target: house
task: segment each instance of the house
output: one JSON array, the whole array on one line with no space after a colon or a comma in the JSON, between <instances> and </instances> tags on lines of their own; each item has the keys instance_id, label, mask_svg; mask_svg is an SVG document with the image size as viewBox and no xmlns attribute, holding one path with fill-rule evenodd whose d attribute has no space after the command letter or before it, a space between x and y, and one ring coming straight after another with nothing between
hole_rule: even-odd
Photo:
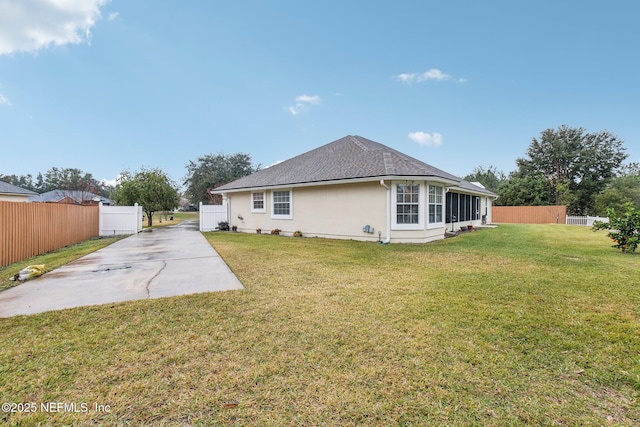
<instances>
[{"instance_id":1,"label":"house","mask_svg":"<svg viewBox=\"0 0 640 427\"><path fill-rule=\"evenodd\" d=\"M491 210L496 194L386 146L359 136L347 136L335 141L217 188L215 192L223 195L228 210L229 224L244 232L269 231L275 229L288 236L299 230L304 236L389 242L428 242L444 238L448 230L459 230L461 226L478 226L491 221Z\"/></svg>"},{"instance_id":2,"label":"house","mask_svg":"<svg viewBox=\"0 0 640 427\"><path fill-rule=\"evenodd\" d=\"M110 199L100 196L88 191L70 190L62 190L58 189L29 197L29 202L55 203L59 203L81 205L96 205L101 202L105 205L111 205L112 203Z\"/></svg>"},{"instance_id":3,"label":"house","mask_svg":"<svg viewBox=\"0 0 640 427\"><path fill-rule=\"evenodd\" d=\"M29 197L32 196L37 195L37 193L5 182L0 181L0 201L8 201L27 202Z\"/></svg>"}]
</instances>

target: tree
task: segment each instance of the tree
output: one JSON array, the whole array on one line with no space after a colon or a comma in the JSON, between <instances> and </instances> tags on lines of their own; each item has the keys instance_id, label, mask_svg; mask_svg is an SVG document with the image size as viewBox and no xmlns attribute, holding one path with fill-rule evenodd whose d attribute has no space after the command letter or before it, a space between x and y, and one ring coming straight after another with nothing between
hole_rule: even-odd
<instances>
[{"instance_id":1,"label":"tree","mask_svg":"<svg viewBox=\"0 0 640 427\"><path fill-rule=\"evenodd\" d=\"M44 174L38 173L35 182L32 175L0 175L0 180L4 181L17 186L40 193L42 193L58 189L88 192L106 197L109 197L109 187L93 178L92 173L86 173L80 169L74 168L61 168L53 167Z\"/></svg>"},{"instance_id":2,"label":"tree","mask_svg":"<svg viewBox=\"0 0 640 427\"><path fill-rule=\"evenodd\" d=\"M623 169L622 173L618 176L611 180L606 189L595 196L595 207L597 215L602 215L606 213L608 208L612 208L616 211L620 212L624 211L626 203L631 203L634 208L640 210L640 170L632 164Z\"/></svg>"},{"instance_id":3,"label":"tree","mask_svg":"<svg viewBox=\"0 0 640 427\"><path fill-rule=\"evenodd\" d=\"M88 191L94 193L100 193L101 189L101 183L96 180L90 173L86 173L80 169L76 168L61 168L53 167L45 173L43 178L40 173L38 179L40 182L40 191L45 192L57 189L79 191Z\"/></svg>"},{"instance_id":4,"label":"tree","mask_svg":"<svg viewBox=\"0 0 640 427\"><path fill-rule=\"evenodd\" d=\"M495 203L496 206L540 206L553 204L552 200L553 198L552 194L553 190L548 180L542 174L520 174L516 172L510 174L509 179L502 183L497 191L499 196Z\"/></svg>"},{"instance_id":5,"label":"tree","mask_svg":"<svg viewBox=\"0 0 640 427\"><path fill-rule=\"evenodd\" d=\"M19 176L14 174L10 175L4 175L0 174L0 181L2 181L19 187L27 190L36 191L37 187L33 181L32 175L28 174L29 175L23 175Z\"/></svg>"},{"instance_id":6,"label":"tree","mask_svg":"<svg viewBox=\"0 0 640 427\"><path fill-rule=\"evenodd\" d=\"M132 174L128 171L122 172L118 183L113 192L113 198L117 205L132 205L136 203L142 206L148 220L148 227L153 225L152 218L154 212L169 210L178 206L180 199L176 184L160 169L149 169L141 168L141 170Z\"/></svg>"},{"instance_id":7,"label":"tree","mask_svg":"<svg viewBox=\"0 0 640 427\"><path fill-rule=\"evenodd\" d=\"M640 243L640 211L636 210L629 202L625 206L625 214L620 217L616 215L615 209L609 207L608 212L609 222L595 221L593 228L594 231L605 229L609 230L608 236L616 243L613 247L619 248L623 252L629 251L634 252Z\"/></svg>"},{"instance_id":8,"label":"tree","mask_svg":"<svg viewBox=\"0 0 640 427\"><path fill-rule=\"evenodd\" d=\"M556 129L547 129L541 133L540 139L534 138L529 146L525 158L516 159L520 176L532 175L545 177L551 185L553 204L567 203L570 214L585 214L595 209L595 195L603 190L627 157L622 141L608 131L588 133L582 128L573 128L563 125Z\"/></svg>"},{"instance_id":9,"label":"tree","mask_svg":"<svg viewBox=\"0 0 640 427\"><path fill-rule=\"evenodd\" d=\"M494 166L489 166L486 170L483 166L479 166L473 169L471 174L468 175L463 179L470 182L480 182L487 190L497 193L499 187L506 179L504 172L499 170Z\"/></svg>"},{"instance_id":10,"label":"tree","mask_svg":"<svg viewBox=\"0 0 640 427\"><path fill-rule=\"evenodd\" d=\"M185 196L194 204L202 202L206 204L214 204L214 198L210 191L215 188L255 172L259 170L260 166L254 167L251 162L251 158L248 154L238 153L231 155L227 155L220 153L215 155L209 154L200 157L194 162L191 160L187 166L187 175L184 180L184 184L186 187Z\"/></svg>"}]
</instances>

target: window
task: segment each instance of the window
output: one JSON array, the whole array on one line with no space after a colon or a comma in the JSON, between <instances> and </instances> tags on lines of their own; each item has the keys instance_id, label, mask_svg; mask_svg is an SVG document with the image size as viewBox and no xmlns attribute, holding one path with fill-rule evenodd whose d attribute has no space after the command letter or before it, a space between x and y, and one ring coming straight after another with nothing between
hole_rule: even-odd
<instances>
[{"instance_id":1,"label":"window","mask_svg":"<svg viewBox=\"0 0 640 427\"><path fill-rule=\"evenodd\" d=\"M291 190L286 190L284 191L274 191L272 194L272 217L282 219L291 219L292 215Z\"/></svg>"},{"instance_id":2,"label":"window","mask_svg":"<svg viewBox=\"0 0 640 427\"><path fill-rule=\"evenodd\" d=\"M265 200L265 193L263 192L253 192L252 195L251 208L251 212L256 213L265 213L266 211Z\"/></svg>"},{"instance_id":3,"label":"window","mask_svg":"<svg viewBox=\"0 0 640 427\"><path fill-rule=\"evenodd\" d=\"M419 230L424 229L425 215L425 193L420 184L401 182L395 182L392 187L392 198L393 202L392 225L393 229L398 230Z\"/></svg>"},{"instance_id":4,"label":"window","mask_svg":"<svg viewBox=\"0 0 640 427\"><path fill-rule=\"evenodd\" d=\"M429 207L429 224L439 224L443 223L443 187L430 185L429 188L429 197L428 201Z\"/></svg>"},{"instance_id":5,"label":"window","mask_svg":"<svg viewBox=\"0 0 640 427\"><path fill-rule=\"evenodd\" d=\"M396 188L396 224L419 224L419 185L411 184L398 184Z\"/></svg>"}]
</instances>

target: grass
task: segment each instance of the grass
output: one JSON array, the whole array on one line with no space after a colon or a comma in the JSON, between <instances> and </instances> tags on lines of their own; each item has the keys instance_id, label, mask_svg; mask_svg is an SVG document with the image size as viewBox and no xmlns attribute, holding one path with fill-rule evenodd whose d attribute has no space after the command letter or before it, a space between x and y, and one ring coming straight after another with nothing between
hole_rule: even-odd
<instances>
[{"instance_id":1,"label":"grass","mask_svg":"<svg viewBox=\"0 0 640 427\"><path fill-rule=\"evenodd\" d=\"M164 227L169 226L176 225L185 220L199 220L199 212L180 212L164 214L157 212L153 214L153 225L149 227L147 225L146 215L143 224L143 228L153 228Z\"/></svg>"},{"instance_id":2,"label":"grass","mask_svg":"<svg viewBox=\"0 0 640 427\"><path fill-rule=\"evenodd\" d=\"M87 403L89 411L0 415L6 424L227 425L636 425L640 423L640 329L639 254L623 254L611 248L606 236L581 227L503 225L493 230L481 230L429 245L377 245L369 243L231 233L206 233L209 240L242 281L247 290L124 303L0 319L0 399L4 402L44 402ZM93 404L109 405L109 411L92 411Z\"/></svg>"}]
</instances>

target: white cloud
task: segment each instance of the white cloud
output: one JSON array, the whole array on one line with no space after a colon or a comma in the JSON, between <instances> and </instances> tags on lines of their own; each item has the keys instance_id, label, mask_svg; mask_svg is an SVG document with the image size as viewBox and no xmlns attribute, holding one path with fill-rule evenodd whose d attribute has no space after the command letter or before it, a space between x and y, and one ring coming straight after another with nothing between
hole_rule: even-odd
<instances>
[{"instance_id":1,"label":"white cloud","mask_svg":"<svg viewBox=\"0 0 640 427\"><path fill-rule=\"evenodd\" d=\"M448 80L452 78L451 76L442 72L441 70L433 68L425 72L418 76L418 81L437 80L439 81L444 80Z\"/></svg>"},{"instance_id":2,"label":"white cloud","mask_svg":"<svg viewBox=\"0 0 640 427\"><path fill-rule=\"evenodd\" d=\"M415 142L421 145L431 147L438 147L442 145L442 136L440 133L434 132L432 134L420 131L416 132L408 133L408 137Z\"/></svg>"},{"instance_id":3,"label":"white cloud","mask_svg":"<svg viewBox=\"0 0 640 427\"><path fill-rule=\"evenodd\" d=\"M303 111L304 105L300 104L297 105L288 107L289 112L294 116L299 114Z\"/></svg>"},{"instance_id":4,"label":"white cloud","mask_svg":"<svg viewBox=\"0 0 640 427\"><path fill-rule=\"evenodd\" d=\"M288 111L294 116L302 113L308 110L310 105L319 105L322 99L318 96L301 95L295 98L296 104L293 106L288 107Z\"/></svg>"},{"instance_id":5,"label":"white cloud","mask_svg":"<svg viewBox=\"0 0 640 427\"><path fill-rule=\"evenodd\" d=\"M1 1L0 24L0 55L21 52L35 53L46 47L87 42L90 38L92 28L101 17L101 8L111 0L20 0L18 1Z\"/></svg>"},{"instance_id":6,"label":"white cloud","mask_svg":"<svg viewBox=\"0 0 640 427\"><path fill-rule=\"evenodd\" d=\"M396 79L401 82L409 84L413 82L416 78L417 75L414 73L404 73L399 75L395 76Z\"/></svg>"},{"instance_id":7,"label":"white cloud","mask_svg":"<svg viewBox=\"0 0 640 427\"><path fill-rule=\"evenodd\" d=\"M12 105L9 99L2 94L0 92L0 105L6 106L10 106Z\"/></svg>"},{"instance_id":8,"label":"white cloud","mask_svg":"<svg viewBox=\"0 0 640 427\"><path fill-rule=\"evenodd\" d=\"M120 182L121 175L119 174L114 180L103 179L100 181L102 185L106 185L114 187Z\"/></svg>"},{"instance_id":9,"label":"white cloud","mask_svg":"<svg viewBox=\"0 0 640 427\"><path fill-rule=\"evenodd\" d=\"M318 96L300 95L302 96L298 96L295 100L300 103L306 103L313 104L315 105L320 103L320 97Z\"/></svg>"},{"instance_id":10,"label":"white cloud","mask_svg":"<svg viewBox=\"0 0 640 427\"><path fill-rule=\"evenodd\" d=\"M108 14L108 19L110 22L113 21L119 17L120 13L118 12L113 12Z\"/></svg>"},{"instance_id":11,"label":"white cloud","mask_svg":"<svg viewBox=\"0 0 640 427\"><path fill-rule=\"evenodd\" d=\"M411 84L415 82L423 82L432 80L439 81L445 81L450 80L455 81L461 83L468 81L462 78L455 78L451 75L447 74L436 68L432 68L422 73L404 73L394 76L395 79L403 83L407 84Z\"/></svg>"}]
</instances>

